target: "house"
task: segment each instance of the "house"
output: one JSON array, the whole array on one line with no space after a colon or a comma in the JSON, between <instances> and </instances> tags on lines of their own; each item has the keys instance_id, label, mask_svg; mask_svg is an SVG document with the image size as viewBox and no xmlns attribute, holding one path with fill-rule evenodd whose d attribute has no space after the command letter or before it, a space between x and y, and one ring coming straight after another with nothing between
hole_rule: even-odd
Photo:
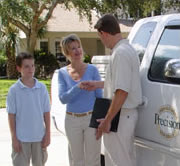
<instances>
[{"instance_id":1,"label":"house","mask_svg":"<svg viewBox=\"0 0 180 166\"><path fill-rule=\"evenodd\" d=\"M97 22L98 18L95 14L96 13L93 13L92 18L92 25L88 22L87 18L83 17L84 18L80 18L76 9L66 10L65 10L64 6L60 5L57 5L50 20L48 21L47 26L47 32L43 39L39 39L37 40L36 49L40 49L51 52L52 53L58 57L63 61L64 59L62 55L60 45L61 38L71 33L75 33L76 34L80 37L83 47L85 54L92 56L95 55L101 55L108 54L109 52L103 45L100 40L98 36L96 31L93 26ZM127 21L123 21L120 25L123 36L126 37L131 29L132 25L132 21L131 23ZM25 50L26 40L24 37L21 41L20 47L20 51L21 51Z\"/></svg>"}]
</instances>

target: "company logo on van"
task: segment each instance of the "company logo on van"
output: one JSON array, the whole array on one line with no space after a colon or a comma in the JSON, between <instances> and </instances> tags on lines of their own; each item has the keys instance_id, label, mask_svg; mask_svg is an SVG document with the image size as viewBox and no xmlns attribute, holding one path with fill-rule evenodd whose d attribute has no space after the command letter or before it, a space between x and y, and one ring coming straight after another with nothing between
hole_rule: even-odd
<instances>
[{"instance_id":1,"label":"company logo on van","mask_svg":"<svg viewBox=\"0 0 180 166\"><path fill-rule=\"evenodd\" d=\"M171 138L177 136L179 132L180 128L180 124L179 119L177 114L172 107L167 105L168 106L165 106L161 107L159 113L156 113L155 116L155 124L156 124L161 135L167 138Z\"/></svg>"}]
</instances>

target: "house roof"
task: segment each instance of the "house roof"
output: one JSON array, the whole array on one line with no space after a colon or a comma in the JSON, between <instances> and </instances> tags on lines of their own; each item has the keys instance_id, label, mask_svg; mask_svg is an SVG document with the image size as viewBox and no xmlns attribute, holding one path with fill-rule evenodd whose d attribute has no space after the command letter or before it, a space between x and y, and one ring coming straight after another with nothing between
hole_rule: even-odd
<instances>
[{"instance_id":1,"label":"house roof","mask_svg":"<svg viewBox=\"0 0 180 166\"><path fill-rule=\"evenodd\" d=\"M70 10L65 9L65 7L61 5L57 5L53 12L51 19L47 22L48 31L55 32L96 32L96 31L93 27L97 21L98 19L98 17L94 14L96 13L92 13L92 24L91 26L86 17L80 18L76 9L74 8L73 8ZM128 32L131 30L132 24L126 24L125 22L121 23L120 21L120 24L121 32Z\"/></svg>"}]
</instances>

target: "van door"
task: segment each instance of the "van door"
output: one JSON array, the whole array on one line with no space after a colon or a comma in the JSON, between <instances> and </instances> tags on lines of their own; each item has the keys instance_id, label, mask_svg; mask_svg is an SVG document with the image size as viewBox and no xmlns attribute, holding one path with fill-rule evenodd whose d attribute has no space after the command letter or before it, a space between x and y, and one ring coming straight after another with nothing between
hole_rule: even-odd
<instances>
[{"instance_id":1,"label":"van door","mask_svg":"<svg viewBox=\"0 0 180 166\"><path fill-rule=\"evenodd\" d=\"M173 76L173 78L168 77L167 68L172 66L174 64L171 63L167 66L171 59L180 59L180 21L171 21L166 25L162 31L161 37L158 39L157 45L155 50L147 50L153 54L152 59L146 57L146 61L143 60L143 65L141 68L141 79L143 95L145 99L144 106L140 107L139 112L139 120L137 126L136 134L137 156L138 157L137 164L139 166L169 166L171 165L176 166L180 165L180 136L179 132L180 128L179 118L180 110L180 79L177 72L180 72L180 63L176 63L173 69L169 70Z\"/></svg>"}]
</instances>

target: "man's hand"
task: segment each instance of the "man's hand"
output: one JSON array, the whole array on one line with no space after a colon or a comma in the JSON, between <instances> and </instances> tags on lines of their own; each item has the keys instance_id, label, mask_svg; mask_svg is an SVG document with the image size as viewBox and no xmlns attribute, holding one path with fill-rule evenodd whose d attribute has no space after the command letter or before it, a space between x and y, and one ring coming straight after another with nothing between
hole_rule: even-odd
<instances>
[{"instance_id":1,"label":"man's hand","mask_svg":"<svg viewBox=\"0 0 180 166\"><path fill-rule=\"evenodd\" d=\"M110 132L111 122L106 120L107 119L97 119L98 123L99 121L100 123L96 131L96 139L99 139L102 135L103 131L105 133L109 133Z\"/></svg>"},{"instance_id":2,"label":"man's hand","mask_svg":"<svg viewBox=\"0 0 180 166\"><path fill-rule=\"evenodd\" d=\"M96 138L97 140L100 139L103 133L98 127L96 130Z\"/></svg>"},{"instance_id":3,"label":"man's hand","mask_svg":"<svg viewBox=\"0 0 180 166\"><path fill-rule=\"evenodd\" d=\"M80 88L85 90L92 91L96 90L97 88L97 82L95 81L82 81L79 86Z\"/></svg>"},{"instance_id":4,"label":"man's hand","mask_svg":"<svg viewBox=\"0 0 180 166\"><path fill-rule=\"evenodd\" d=\"M20 143L18 139L17 141L17 138L13 138L12 141L12 143L14 151L18 153L21 152L22 148Z\"/></svg>"},{"instance_id":5,"label":"man's hand","mask_svg":"<svg viewBox=\"0 0 180 166\"><path fill-rule=\"evenodd\" d=\"M41 144L43 149L45 149L48 145L49 147L50 141L50 133L46 133L45 136L44 136Z\"/></svg>"}]
</instances>

